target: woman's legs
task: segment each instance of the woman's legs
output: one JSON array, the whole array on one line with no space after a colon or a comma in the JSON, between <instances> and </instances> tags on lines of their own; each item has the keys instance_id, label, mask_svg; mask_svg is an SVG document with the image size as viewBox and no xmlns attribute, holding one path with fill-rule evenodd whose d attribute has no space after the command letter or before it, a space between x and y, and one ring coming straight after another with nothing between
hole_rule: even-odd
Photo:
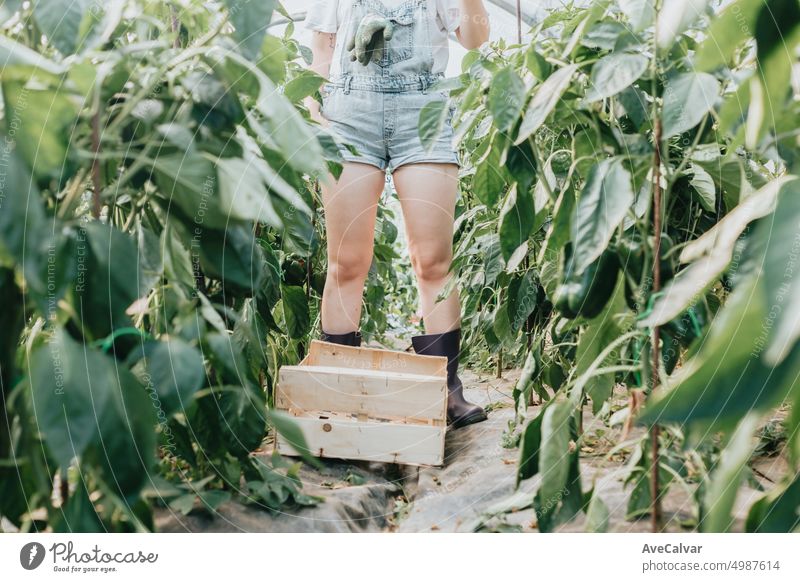
<instances>
[{"instance_id":1,"label":"woman's legs","mask_svg":"<svg viewBox=\"0 0 800 582\"><path fill-rule=\"evenodd\" d=\"M403 213L411 260L417 278L422 314L427 333L443 333L460 327L460 308L458 295L455 291L437 304L437 298L449 279L449 271L452 258L452 242L455 204L458 191L458 167L453 164L410 164L398 168L393 176Z\"/></svg>"},{"instance_id":2,"label":"woman's legs","mask_svg":"<svg viewBox=\"0 0 800 582\"><path fill-rule=\"evenodd\" d=\"M424 322L427 334L413 337L412 341L416 354L447 357L447 378L448 390L447 413L449 423L455 428L486 420L487 416L482 408L467 401L464 397L462 384L457 374L460 349L460 309L457 291L453 291L448 297L437 303L437 298L449 280L452 257L452 241L455 205L458 185L458 167L452 164L409 164L398 169L393 176L403 212L412 263L417 277Z\"/></svg>"},{"instance_id":3,"label":"woman's legs","mask_svg":"<svg viewBox=\"0 0 800 582\"><path fill-rule=\"evenodd\" d=\"M346 334L359 328L363 288L372 261L377 204L384 187L385 173L374 166L357 163L346 163L338 181L323 185L322 192L328 247L328 268L321 309L322 331L328 334Z\"/></svg>"}]
</instances>

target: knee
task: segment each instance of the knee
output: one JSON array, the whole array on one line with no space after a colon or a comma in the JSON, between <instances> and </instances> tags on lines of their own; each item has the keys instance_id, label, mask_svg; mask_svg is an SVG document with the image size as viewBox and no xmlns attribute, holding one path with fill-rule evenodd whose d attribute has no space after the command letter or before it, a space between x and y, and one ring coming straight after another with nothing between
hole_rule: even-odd
<instances>
[{"instance_id":1,"label":"knee","mask_svg":"<svg viewBox=\"0 0 800 582\"><path fill-rule=\"evenodd\" d=\"M452 257L449 252L423 251L412 253L412 265L419 281L424 282L440 282L447 277L450 269Z\"/></svg>"},{"instance_id":2,"label":"knee","mask_svg":"<svg viewBox=\"0 0 800 582\"><path fill-rule=\"evenodd\" d=\"M371 262L371 256L365 252L366 257L357 255L340 255L329 259L328 272L328 279L337 285L341 285L350 283L363 282L368 274Z\"/></svg>"}]
</instances>

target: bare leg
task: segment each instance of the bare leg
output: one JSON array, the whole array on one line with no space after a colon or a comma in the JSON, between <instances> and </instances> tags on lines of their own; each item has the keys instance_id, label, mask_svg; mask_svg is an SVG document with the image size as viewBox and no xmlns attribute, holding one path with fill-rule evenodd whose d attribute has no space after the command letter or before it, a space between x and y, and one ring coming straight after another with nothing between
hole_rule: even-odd
<instances>
[{"instance_id":1,"label":"bare leg","mask_svg":"<svg viewBox=\"0 0 800 582\"><path fill-rule=\"evenodd\" d=\"M452 242L455 204L458 184L458 168L452 164L415 164L402 167L395 172L394 177L402 207L411 256L418 283L426 334L412 337L412 344L416 353L424 355L443 356L447 357L447 380L448 390L447 409L448 421L452 427L460 427L486 420L487 416L482 408L467 401L464 396L462 383L457 374L460 350L460 308L457 294L455 290L440 302L436 300L452 276L449 272L452 260Z\"/></svg>"},{"instance_id":2,"label":"bare leg","mask_svg":"<svg viewBox=\"0 0 800 582\"><path fill-rule=\"evenodd\" d=\"M322 329L329 334L343 334L359 329L363 287L372 261L377 204L384 185L385 173L370 164L347 163L339 180L323 186L322 190L328 249L328 268L322 303Z\"/></svg>"},{"instance_id":3,"label":"bare leg","mask_svg":"<svg viewBox=\"0 0 800 582\"><path fill-rule=\"evenodd\" d=\"M458 167L452 164L412 164L399 168L394 174L394 181L402 208L412 264L416 274L420 296L420 301L426 333L444 333L460 326L460 308L458 295L455 291L437 304L437 298L450 278L449 271L452 259L452 241L455 205L458 189Z\"/></svg>"}]
</instances>

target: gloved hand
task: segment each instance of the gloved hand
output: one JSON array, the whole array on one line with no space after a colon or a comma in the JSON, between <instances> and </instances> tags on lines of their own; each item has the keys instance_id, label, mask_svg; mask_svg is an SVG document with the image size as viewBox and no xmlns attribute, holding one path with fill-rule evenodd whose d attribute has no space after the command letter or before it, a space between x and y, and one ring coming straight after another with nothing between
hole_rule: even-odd
<instances>
[{"instance_id":1,"label":"gloved hand","mask_svg":"<svg viewBox=\"0 0 800 582\"><path fill-rule=\"evenodd\" d=\"M394 32L394 26L387 18L374 14L368 14L362 19L355 33L345 48L350 52L352 61L357 61L364 66L368 65L371 60L379 61L383 58L386 42L390 41Z\"/></svg>"}]
</instances>

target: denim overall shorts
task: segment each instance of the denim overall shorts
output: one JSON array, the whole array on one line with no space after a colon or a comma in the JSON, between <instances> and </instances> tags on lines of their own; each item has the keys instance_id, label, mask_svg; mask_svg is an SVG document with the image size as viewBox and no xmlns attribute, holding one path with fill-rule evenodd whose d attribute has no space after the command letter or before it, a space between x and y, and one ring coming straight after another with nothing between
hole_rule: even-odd
<instances>
[{"instance_id":1,"label":"denim overall shorts","mask_svg":"<svg viewBox=\"0 0 800 582\"><path fill-rule=\"evenodd\" d=\"M380 169L392 171L406 164L419 163L460 163L453 146L452 107L438 137L430 149L426 149L420 140L418 126L420 112L429 102L447 100L447 93L431 87L445 75L432 73L433 59L431 44L431 27L436 26L435 14L431 14L427 0L409 0L391 10L378 0L354 0L350 19L340 27L334 51L334 62L340 63L340 72L321 88L322 102L321 115L328 120L330 129L341 140L340 150L345 161L370 164ZM371 60L367 66L351 60L346 45L364 16L377 13L394 23L394 37L387 43L381 61ZM346 145L355 147L355 155Z\"/></svg>"}]
</instances>

